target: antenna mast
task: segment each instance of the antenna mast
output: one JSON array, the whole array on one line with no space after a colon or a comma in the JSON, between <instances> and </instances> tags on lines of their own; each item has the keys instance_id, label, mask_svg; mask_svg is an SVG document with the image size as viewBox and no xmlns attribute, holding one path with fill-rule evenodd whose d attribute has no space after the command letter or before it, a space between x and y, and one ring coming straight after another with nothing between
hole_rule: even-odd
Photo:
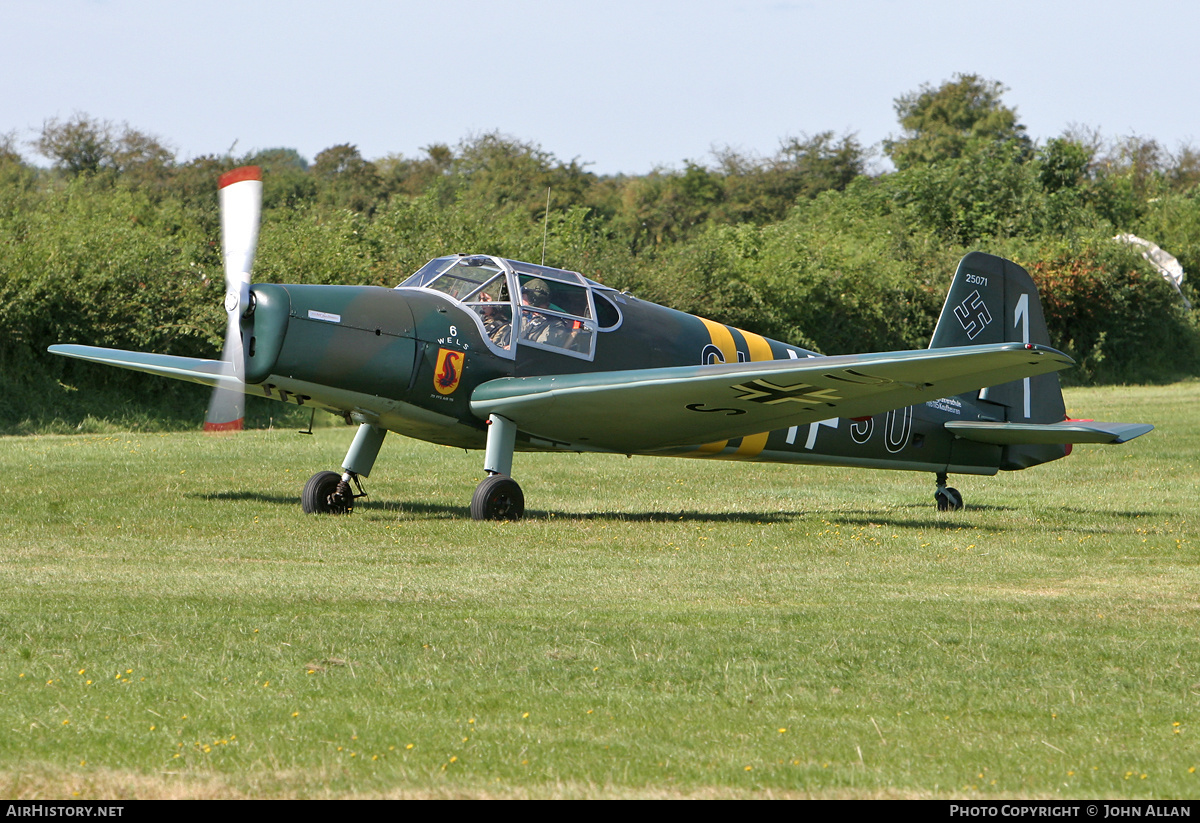
<instances>
[{"instance_id":1,"label":"antenna mast","mask_svg":"<svg viewBox=\"0 0 1200 823\"><path fill-rule=\"evenodd\" d=\"M546 244L548 231L548 221L550 202L551 188L548 186L547 193L547 200L544 221L544 228L543 245L541 263L544 267L545 261Z\"/></svg>"}]
</instances>

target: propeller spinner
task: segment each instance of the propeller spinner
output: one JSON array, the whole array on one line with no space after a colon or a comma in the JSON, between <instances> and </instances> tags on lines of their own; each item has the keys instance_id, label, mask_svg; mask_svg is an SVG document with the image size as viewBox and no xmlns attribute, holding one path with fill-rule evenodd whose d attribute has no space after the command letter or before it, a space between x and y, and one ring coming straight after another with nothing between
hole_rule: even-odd
<instances>
[{"instance_id":1,"label":"propeller spinner","mask_svg":"<svg viewBox=\"0 0 1200 823\"><path fill-rule=\"evenodd\" d=\"M228 366L226 384L214 389L204 426L205 431L233 431L243 429L245 358L241 319L251 307L250 302L251 271L257 243L261 216L262 190L261 168L247 165L220 176L219 187L226 297L227 328L222 359Z\"/></svg>"}]
</instances>

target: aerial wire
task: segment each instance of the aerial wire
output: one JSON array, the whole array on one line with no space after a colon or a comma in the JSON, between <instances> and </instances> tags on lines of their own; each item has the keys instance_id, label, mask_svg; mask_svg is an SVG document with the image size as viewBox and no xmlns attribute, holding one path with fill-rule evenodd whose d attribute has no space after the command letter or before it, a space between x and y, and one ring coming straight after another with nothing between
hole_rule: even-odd
<instances>
[{"instance_id":1,"label":"aerial wire","mask_svg":"<svg viewBox=\"0 0 1200 823\"><path fill-rule=\"evenodd\" d=\"M547 201L544 219L544 228L543 245L541 263L544 267L545 261L546 246L548 231L548 220L550 205L551 187L548 187L547 192Z\"/></svg>"}]
</instances>

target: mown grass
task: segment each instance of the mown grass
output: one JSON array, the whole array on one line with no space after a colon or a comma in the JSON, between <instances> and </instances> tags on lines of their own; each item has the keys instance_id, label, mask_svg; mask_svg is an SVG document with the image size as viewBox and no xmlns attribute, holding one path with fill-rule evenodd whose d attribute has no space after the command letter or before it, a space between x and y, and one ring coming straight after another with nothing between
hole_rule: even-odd
<instances>
[{"instance_id":1,"label":"mown grass","mask_svg":"<svg viewBox=\"0 0 1200 823\"><path fill-rule=\"evenodd\" d=\"M917 474L601 456L518 456L515 469L528 497L529 519L517 524L473 523L466 506L481 471L481 455L390 438L368 483L369 501L348 518L306 518L296 500L309 474L339 464L353 431L321 428L313 438L275 429L219 438L179 433L21 437L0 440L6 506L0 512L0 794L10 797L640 796L1193 797L1199 794L1200 582L1194 539L1200 382L1166 387L1078 389L1067 394L1071 416L1156 423L1156 432L1122 447L1085 447L1059 463L994 478L954 478L970 508L940 515L932 506L933 478Z\"/></svg>"}]
</instances>

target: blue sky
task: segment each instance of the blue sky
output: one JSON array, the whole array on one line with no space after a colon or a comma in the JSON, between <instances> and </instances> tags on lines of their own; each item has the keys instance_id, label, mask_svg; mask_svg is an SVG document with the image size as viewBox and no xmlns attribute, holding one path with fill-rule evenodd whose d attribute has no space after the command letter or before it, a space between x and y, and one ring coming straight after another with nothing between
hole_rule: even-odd
<instances>
[{"instance_id":1,"label":"blue sky","mask_svg":"<svg viewBox=\"0 0 1200 823\"><path fill-rule=\"evenodd\" d=\"M1000 81L1033 139L1046 140L1074 124L1100 128L1104 136L1145 135L1173 150L1200 137L1200 52L1193 43L1200 28L1200 4L1150 0L1137 3L1010 0L1002 4L908 0L758 2L615 0L594 3L452 0L419 3L345 0L341 4L268 0L211 0L201 3L136 0L6 0L0 30L0 133L13 133L28 158L42 162L27 144L46 119L82 112L156 134L186 158L204 154L289 146L310 159L332 144L355 143L368 158L397 152L416 157L431 142L455 143L473 133L495 130L535 143L565 160L577 158L598 173L644 173L657 165L679 167L685 159L707 160L713 147L730 146L747 153L772 154L784 137L821 131L854 132L870 146L899 131L892 103L897 96L964 71Z\"/></svg>"}]
</instances>

